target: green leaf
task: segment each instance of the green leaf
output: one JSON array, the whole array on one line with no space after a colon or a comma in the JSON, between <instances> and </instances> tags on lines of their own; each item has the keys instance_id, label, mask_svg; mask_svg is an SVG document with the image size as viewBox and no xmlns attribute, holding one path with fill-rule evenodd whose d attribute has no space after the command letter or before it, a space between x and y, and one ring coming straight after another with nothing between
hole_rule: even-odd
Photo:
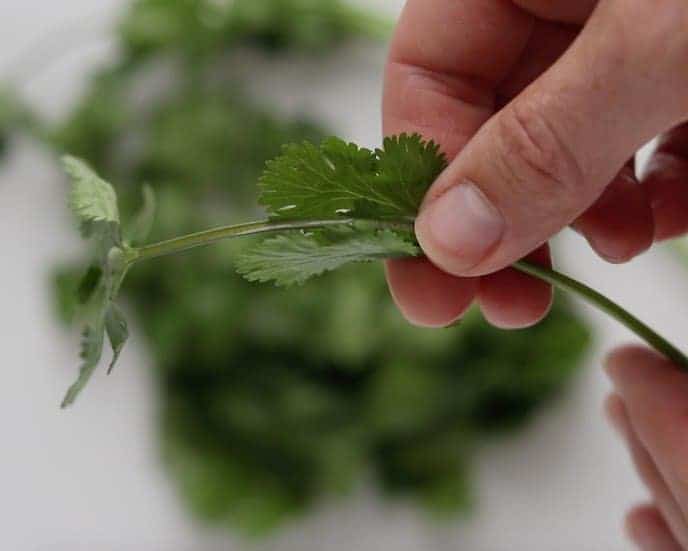
<instances>
[{"instance_id":1,"label":"green leaf","mask_svg":"<svg viewBox=\"0 0 688 551\"><path fill-rule=\"evenodd\" d=\"M405 223L414 219L428 189L448 164L436 144L424 141L419 135L403 135L385 140L382 148L374 152L335 138L325 139L319 147L310 143L286 146L282 156L268 163L260 183L260 203L266 207L272 220L282 221L319 220L335 220L339 217L381 222L386 220ZM320 231L304 234L291 234L268 240L239 260L239 271L252 281L275 281L279 285L296 284L351 262L375 260L393 257L418 255L420 251L411 232L377 231L358 223L343 231Z\"/></svg>"},{"instance_id":2,"label":"green leaf","mask_svg":"<svg viewBox=\"0 0 688 551\"><path fill-rule=\"evenodd\" d=\"M375 172L376 159L372 151L360 148L354 144L348 144L337 138L328 138L319 146L306 142L299 145L294 144L285 146L283 155L268 163L259 184L261 189L260 203L267 208L272 218L297 219L326 219L352 211L357 200L366 199L369 194L372 176Z\"/></svg>"},{"instance_id":3,"label":"green leaf","mask_svg":"<svg viewBox=\"0 0 688 551\"><path fill-rule=\"evenodd\" d=\"M241 256L237 263L237 271L251 281L267 282L271 281L280 286L287 286L303 283L310 278L336 269L353 262L366 262L395 257L415 256L420 254L420 250L412 241L410 235L405 237L389 230L375 231L346 228L341 230L330 230L311 233L299 233L285 234L267 240Z\"/></svg>"},{"instance_id":4,"label":"green leaf","mask_svg":"<svg viewBox=\"0 0 688 551\"><path fill-rule=\"evenodd\" d=\"M414 219L429 187L445 169L447 165L446 157L440 152L438 145L431 141L426 143L418 134L411 135L403 134L399 136L385 138L383 148L376 151L378 162L377 169L378 173L374 185L378 195L388 198L396 207L387 214L405 216ZM383 212L377 211L377 216L384 216Z\"/></svg>"},{"instance_id":5,"label":"green leaf","mask_svg":"<svg viewBox=\"0 0 688 551\"><path fill-rule=\"evenodd\" d=\"M91 266L80 281L77 291L78 303L83 305L89 302L89 301L95 292L103 276L103 269L99 266Z\"/></svg>"},{"instance_id":6,"label":"green leaf","mask_svg":"<svg viewBox=\"0 0 688 551\"><path fill-rule=\"evenodd\" d=\"M374 152L343 141L337 138L328 138L319 146L308 143L286 146L282 156L268 163L260 183L261 192L260 203L265 206L273 219L327 219L342 215L371 219L394 218L412 219L416 216L426 191L446 166L446 160L433 142L426 142L418 135L403 135L385 140L383 148Z\"/></svg>"},{"instance_id":7,"label":"green leaf","mask_svg":"<svg viewBox=\"0 0 688 551\"><path fill-rule=\"evenodd\" d=\"M113 302L116 298L121 284L126 274L127 266L121 263L120 254L110 254L95 287L86 303L82 305L82 316L84 320L84 328L82 334L81 354L82 362L77 380L69 389L62 403L63 408L72 405L79 394L87 384L98 365L102 356L105 336L107 332L113 351L113 358L107 373L112 371L117 361L128 336L127 324L122 314ZM90 274L96 274L95 270L91 269L87 274L86 278L91 279Z\"/></svg>"},{"instance_id":8,"label":"green leaf","mask_svg":"<svg viewBox=\"0 0 688 551\"><path fill-rule=\"evenodd\" d=\"M96 368L102 355L105 333L105 315L107 300L105 289L101 288L98 293L98 297L91 299L97 302L93 309L92 319L85 324L82 334L81 347L81 351L80 355L82 362L77 379L68 390L62 402L61 407L65 408L73 404L79 394L87 384Z\"/></svg>"},{"instance_id":9,"label":"green leaf","mask_svg":"<svg viewBox=\"0 0 688 551\"><path fill-rule=\"evenodd\" d=\"M106 315L105 324L106 331L113 351L113 356L108 369L108 375L112 372L119 358L121 352L125 344L129 337L128 326L126 319L121 311L115 304L111 304Z\"/></svg>"},{"instance_id":10,"label":"green leaf","mask_svg":"<svg viewBox=\"0 0 688 551\"><path fill-rule=\"evenodd\" d=\"M148 185L144 185L142 189L143 203L141 209L130 223L125 232L125 238L128 243L135 246L145 243L152 229L155 220L156 208L156 199L153 189Z\"/></svg>"},{"instance_id":11,"label":"green leaf","mask_svg":"<svg viewBox=\"0 0 688 551\"><path fill-rule=\"evenodd\" d=\"M109 370L113 368L128 337L127 323L114 303L129 266L127 259L128 246L122 242L116 193L110 184L103 180L82 161L72 157L64 157L65 169L71 178L70 206L80 222L83 236L93 238L96 248L91 266L83 278L77 290L84 327L82 334L81 353L82 362L77 380L69 389L62 403L63 408L72 404L91 378L101 359L106 332L112 345L113 357ZM144 211L151 208L144 206Z\"/></svg>"},{"instance_id":12,"label":"green leaf","mask_svg":"<svg viewBox=\"0 0 688 551\"><path fill-rule=\"evenodd\" d=\"M121 244L120 221L116 194L111 185L102 179L83 161L66 155L63 159L63 165L72 182L69 201L70 208L79 221L84 237L94 236L99 240L107 239L114 244Z\"/></svg>"}]
</instances>

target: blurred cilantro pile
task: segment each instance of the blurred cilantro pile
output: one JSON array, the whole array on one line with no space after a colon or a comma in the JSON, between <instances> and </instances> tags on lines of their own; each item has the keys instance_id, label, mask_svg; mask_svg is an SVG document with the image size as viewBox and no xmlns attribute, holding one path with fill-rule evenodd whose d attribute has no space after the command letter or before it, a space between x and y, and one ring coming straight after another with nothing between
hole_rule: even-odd
<instances>
[{"instance_id":1,"label":"blurred cilantro pile","mask_svg":"<svg viewBox=\"0 0 688 551\"><path fill-rule=\"evenodd\" d=\"M385 495L415 499L431 511L446 513L464 509L471 503L470 459L480 440L491 434L521 426L536 409L563 388L577 368L588 343L588 330L561 300L548 320L532 330L508 333L492 330L474 313L460 328L438 331L415 330L403 322L390 301L379 266L358 266L288 291L248 283L235 274L230 260L240 243L232 242L139 266L129 276L124 292L150 347L160 388L161 439L164 461L181 495L195 515L250 534L264 535L292 517L307 512L317 499L349 491L371 473ZM316 120L284 120L258 99L243 96L241 79L232 73L233 63L245 50L258 50L288 65L291 52L315 53L313 63L325 63L333 49L354 39L383 37L390 25L337 0L141 0L134 3L119 26L120 59L94 76L89 88L67 121L42 133L57 150L84 157L118 187L125 214L139 203L143 182L153 183L159 199L159 214L152 238L158 239L254 216L256 182L266 160L279 154L282 143L318 139L326 134ZM61 314L68 320L71 314L76 268L66 268L56 277ZM0 131L18 118L7 114Z\"/></svg>"}]
</instances>

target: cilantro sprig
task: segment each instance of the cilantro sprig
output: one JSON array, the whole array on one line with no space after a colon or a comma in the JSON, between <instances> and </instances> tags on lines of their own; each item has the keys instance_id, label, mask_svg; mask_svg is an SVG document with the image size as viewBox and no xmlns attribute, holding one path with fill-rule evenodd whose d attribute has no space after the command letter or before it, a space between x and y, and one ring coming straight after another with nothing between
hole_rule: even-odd
<instances>
[{"instance_id":1,"label":"cilantro sprig","mask_svg":"<svg viewBox=\"0 0 688 551\"><path fill-rule=\"evenodd\" d=\"M64 166L72 182L70 206L80 223L83 235L93 242L92 265L84 277L79 290L84 326L81 355L83 361L78 378L65 397L62 407L70 406L88 382L100 361L107 336L113 351L112 370L128 337L126 320L116 304L117 295L129 269L136 263L243 236L270 234L267 238L235 259L237 270L249 280L287 286L303 283L311 278L352 263L423 255L414 234L414 220L427 189L448 165L436 144L424 141L419 135L402 135L384 140L382 148L372 151L331 137L318 145L307 143L286 146L282 155L268 164L260 182L260 203L269 214L266 220L215 228L153 244L144 244L153 221L155 206L152 190L144 188L144 206L127 228L122 228L115 190L82 161L71 157L64 158ZM688 358L669 342L620 306L591 288L558 272L520 261L514 268L581 297L615 318L667 357L688 369Z\"/></svg>"}]
</instances>

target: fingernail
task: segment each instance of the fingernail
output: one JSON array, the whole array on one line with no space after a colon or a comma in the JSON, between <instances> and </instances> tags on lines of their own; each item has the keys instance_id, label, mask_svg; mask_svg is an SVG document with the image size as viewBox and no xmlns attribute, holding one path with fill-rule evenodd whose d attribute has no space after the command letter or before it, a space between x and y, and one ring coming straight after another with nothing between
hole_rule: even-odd
<instances>
[{"instance_id":1,"label":"fingernail","mask_svg":"<svg viewBox=\"0 0 688 551\"><path fill-rule=\"evenodd\" d=\"M421 214L419 222L433 241L433 245L439 247L452 255L452 268L457 271L471 269L480 263L500 241L505 229L505 222L500 212L477 186L468 181L451 188L429 205Z\"/></svg>"}]
</instances>

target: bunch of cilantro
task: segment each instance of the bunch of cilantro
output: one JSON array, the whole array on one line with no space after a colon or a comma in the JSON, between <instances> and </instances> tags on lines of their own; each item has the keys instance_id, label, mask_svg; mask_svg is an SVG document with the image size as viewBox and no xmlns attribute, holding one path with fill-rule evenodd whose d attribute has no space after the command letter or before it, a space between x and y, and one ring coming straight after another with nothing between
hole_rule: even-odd
<instances>
[{"instance_id":1,"label":"bunch of cilantro","mask_svg":"<svg viewBox=\"0 0 688 551\"><path fill-rule=\"evenodd\" d=\"M541 405L562 390L578 366L588 341L588 330L562 300L547 321L532 330L509 333L494 331L473 313L460 328L436 332L408 328L392 306L378 265L348 268L289 291L249 283L235 273L234 259L245 247L259 252L266 246L232 241L139 265L129 273L121 294L149 343L159 387L162 457L181 495L199 517L251 534L264 534L310 509L320 497L353 491L363 475L371 473L385 495L416 499L431 511L446 513L464 509L471 503L470 462L480 442L491 434L521 426ZM121 220L131 239L148 229L146 212L131 218L141 201L141 181L156 184L157 214L150 238L154 241L232 220L255 217L256 185L267 160L278 156L284 143L318 142L326 133L314 120L287 120L241 94L242 81L230 77L218 83L212 69L242 48L256 48L287 60L290 50L315 51L321 56L358 35L378 35L384 24L335 0L237 0L225 3L208 0L141 0L134 3L120 25L121 58L94 76L90 87L68 120L46 134L53 148L82 157L117 187L120 211L104 213L106 220ZM98 340L84 339L85 366L102 347L104 335L109 336L116 354L126 334L118 309L96 316ZM58 303L65 319L74 315L77 280L87 267L63 267L57 277ZM137 102L137 90L161 61L173 66L173 77L152 102ZM82 228L102 243L102 256L123 236L106 223ZM80 295L94 301L93 293L117 290L117 271L112 279L94 271L92 280L104 285L82 286ZM258 280L264 253L244 267ZM83 176L84 166L72 163L71 169ZM281 208L278 199L269 208Z\"/></svg>"}]
</instances>

